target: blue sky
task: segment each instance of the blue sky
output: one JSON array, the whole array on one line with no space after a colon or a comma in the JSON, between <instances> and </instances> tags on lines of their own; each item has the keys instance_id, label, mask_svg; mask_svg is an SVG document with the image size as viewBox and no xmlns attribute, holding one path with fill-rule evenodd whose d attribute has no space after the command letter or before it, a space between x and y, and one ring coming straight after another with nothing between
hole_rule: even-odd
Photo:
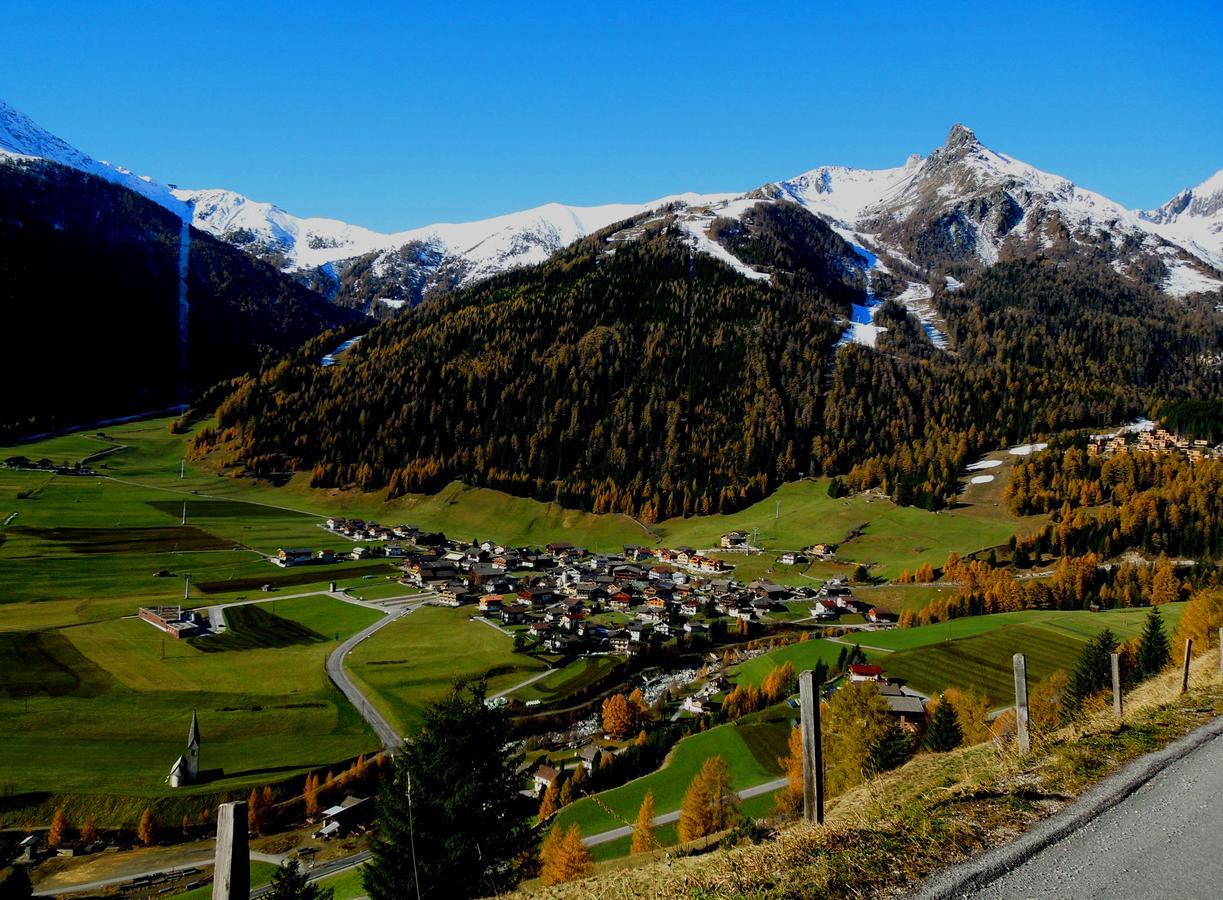
<instances>
[{"instance_id":1,"label":"blue sky","mask_svg":"<svg viewBox=\"0 0 1223 900\"><path fill-rule=\"evenodd\" d=\"M0 95L85 152L183 186L228 187L303 215L327 215L385 230L489 216L554 200L578 204L645 200L672 192L743 190L826 163L882 168L941 144L951 123L969 123L985 143L1132 206L1151 207L1223 167L1223 7L1218 3L794 3L447 3L301 2L114 3L7 0L0 35Z\"/></svg>"}]
</instances>

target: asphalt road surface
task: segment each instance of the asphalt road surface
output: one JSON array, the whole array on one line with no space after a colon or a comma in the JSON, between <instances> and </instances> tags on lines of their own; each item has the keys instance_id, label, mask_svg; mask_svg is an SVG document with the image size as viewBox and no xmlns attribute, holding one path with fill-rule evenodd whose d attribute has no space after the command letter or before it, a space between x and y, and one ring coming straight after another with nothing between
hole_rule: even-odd
<instances>
[{"instance_id":1,"label":"asphalt road surface","mask_svg":"<svg viewBox=\"0 0 1223 900\"><path fill-rule=\"evenodd\" d=\"M346 655L358 644L391 622L411 612L417 607L412 606L389 613L365 629L350 637L334 650L326 662L326 672L330 679L353 705L375 732L387 750L396 750L402 746L403 741L377 709L365 698L346 672L344 662Z\"/></svg>"},{"instance_id":2,"label":"asphalt road surface","mask_svg":"<svg viewBox=\"0 0 1223 900\"><path fill-rule=\"evenodd\" d=\"M1130 898L1223 898L1223 734L1171 764L1126 799L1002 877L969 895L986 900L1033 898L1048 900L1095 898L1126 900Z\"/></svg>"}]
</instances>

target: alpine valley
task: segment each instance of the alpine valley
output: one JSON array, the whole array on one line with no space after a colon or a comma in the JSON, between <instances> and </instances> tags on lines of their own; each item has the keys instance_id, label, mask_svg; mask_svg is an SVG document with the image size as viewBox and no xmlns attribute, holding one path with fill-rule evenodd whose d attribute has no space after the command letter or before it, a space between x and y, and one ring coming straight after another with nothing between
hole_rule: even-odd
<instances>
[{"instance_id":1,"label":"alpine valley","mask_svg":"<svg viewBox=\"0 0 1223 900\"><path fill-rule=\"evenodd\" d=\"M801 473L842 474L853 488L880 486L899 501L937 508L953 497L958 471L970 456L1006 441L1136 415L1156 402L1214 396L1222 372L1223 172L1152 211L1135 211L984 146L965 125L953 126L944 145L889 170L822 167L742 193L678 194L642 204L572 207L555 204L473 223L441 224L387 235L323 218L301 218L229 191L174 189L88 157L5 105L0 106L2 200L0 267L21 363L36 370L46 309L55 308L64 345L83 378L72 392L33 387L22 402L7 405L3 430L16 435L185 403L219 411L216 426L196 435L195 453L225 450L227 465L260 476L309 469L314 484L418 493L455 479L648 520L742 507ZM384 319L332 367L318 364L329 349Z\"/></svg>"}]
</instances>

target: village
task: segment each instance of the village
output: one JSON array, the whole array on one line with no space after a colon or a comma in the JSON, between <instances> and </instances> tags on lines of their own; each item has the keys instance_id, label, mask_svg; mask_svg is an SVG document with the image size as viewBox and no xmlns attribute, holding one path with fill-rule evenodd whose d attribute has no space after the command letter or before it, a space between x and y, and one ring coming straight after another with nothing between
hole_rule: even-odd
<instances>
[{"instance_id":1,"label":"village","mask_svg":"<svg viewBox=\"0 0 1223 900\"><path fill-rule=\"evenodd\" d=\"M1199 462L1205 459L1223 456L1223 445L1211 447L1209 441L1202 439L1192 440L1151 424L1149 428L1126 428L1112 433L1091 435L1088 445L1088 456L1093 457L1106 457L1118 454L1130 453L1162 455L1167 454L1181 454L1193 462Z\"/></svg>"},{"instance_id":2,"label":"village","mask_svg":"<svg viewBox=\"0 0 1223 900\"><path fill-rule=\"evenodd\" d=\"M326 531L356 541L380 541L386 543L356 546L348 555L353 559L379 557L402 558L402 583L433 595L439 604L455 607L474 605L480 616L513 630L518 648L561 655L604 654L633 657L669 649L687 651L697 647L747 640L774 624L770 615L801 607L813 623L834 623L843 615L861 616L861 621L881 628L895 623L895 617L855 598L844 580L833 577L817 587L789 587L758 579L744 585L733 578L734 566L708 552L690 548L625 546L620 554L594 553L565 542L552 542L543 547L509 547L490 541L452 539L438 532L424 532L411 525L384 526L374 522L334 518L325 521ZM282 548L272 561L283 566L337 561L341 554L304 548ZM830 558L836 549L827 543L780 555L779 565L797 565L813 558ZM722 550L745 545L748 535L731 531L719 541Z\"/></svg>"}]
</instances>

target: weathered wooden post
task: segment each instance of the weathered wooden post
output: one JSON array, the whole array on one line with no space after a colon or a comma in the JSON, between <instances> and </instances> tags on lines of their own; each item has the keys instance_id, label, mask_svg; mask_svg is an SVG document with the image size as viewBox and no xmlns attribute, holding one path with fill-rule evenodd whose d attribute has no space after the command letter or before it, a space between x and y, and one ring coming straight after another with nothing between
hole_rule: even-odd
<instances>
[{"instance_id":1,"label":"weathered wooden post","mask_svg":"<svg viewBox=\"0 0 1223 900\"><path fill-rule=\"evenodd\" d=\"M801 735L803 753L803 805L805 822L823 825L824 820L824 779L818 686L814 681L814 673L810 670L804 670L799 677Z\"/></svg>"},{"instance_id":2,"label":"weathered wooden post","mask_svg":"<svg viewBox=\"0 0 1223 900\"><path fill-rule=\"evenodd\" d=\"M250 892L250 873L247 834L247 803L242 801L221 804L218 811L217 830L212 892L212 900L248 900Z\"/></svg>"},{"instance_id":3,"label":"weathered wooden post","mask_svg":"<svg viewBox=\"0 0 1223 900\"><path fill-rule=\"evenodd\" d=\"M1016 653L1013 657L1017 738L1020 755L1026 755L1030 752L1029 715L1026 664L1026 659L1023 653Z\"/></svg>"},{"instance_id":4,"label":"weathered wooden post","mask_svg":"<svg viewBox=\"0 0 1223 900\"><path fill-rule=\"evenodd\" d=\"M1120 673L1120 655L1117 653L1111 653L1111 672L1113 696L1113 707L1114 713L1119 720L1123 717L1123 706Z\"/></svg>"},{"instance_id":5,"label":"weathered wooden post","mask_svg":"<svg viewBox=\"0 0 1223 900\"><path fill-rule=\"evenodd\" d=\"M1181 693L1187 692L1189 684L1191 656L1193 642L1192 638L1186 638L1184 648L1184 660L1183 667L1182 688Z\"/></svg>"},{"instance_id":6,"label":"weathered wooden post","mask_svg":"<svg viewBox=\"0 0 1223 900\"><path fill-rule=\"evenodd\" d=\"M1219 672L1220 678L1223 678L1223 626L1219 630L1219 648L1220 652L1219 659Z\"/></svg>"}]
</instances>

